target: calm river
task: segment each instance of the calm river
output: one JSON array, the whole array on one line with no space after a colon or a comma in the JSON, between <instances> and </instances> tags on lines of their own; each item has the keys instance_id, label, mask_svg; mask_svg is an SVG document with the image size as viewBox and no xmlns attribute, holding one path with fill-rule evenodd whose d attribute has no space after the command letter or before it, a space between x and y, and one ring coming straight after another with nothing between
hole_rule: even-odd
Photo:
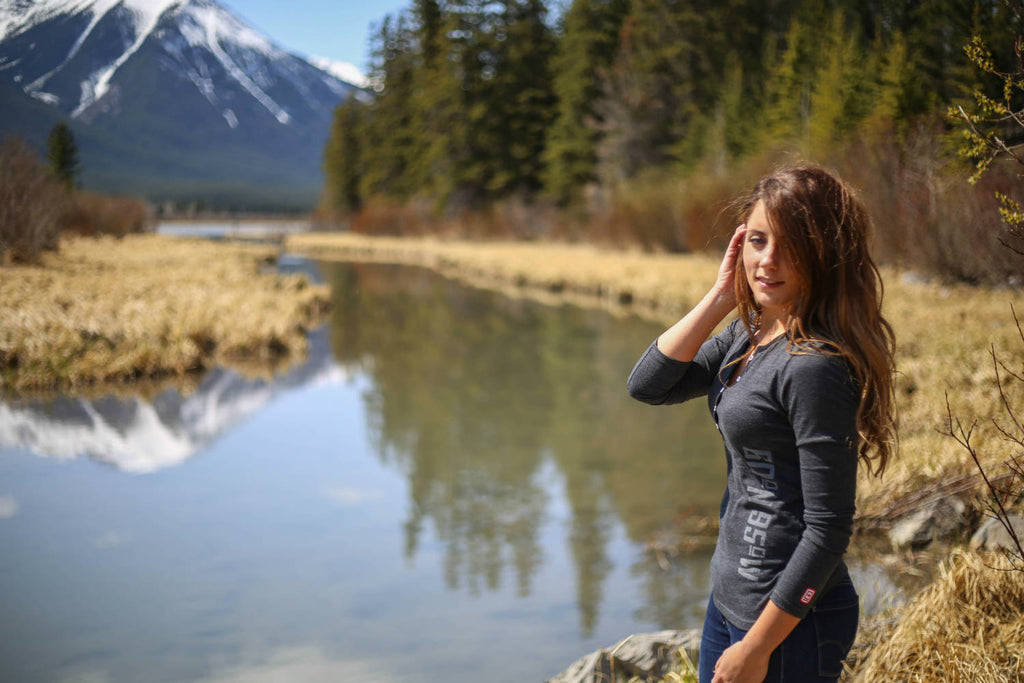
<instances>
[{"instance_id":1,"label":"calm river","mask_svg":"<svg viewBox=\"0 0 1024 683\"><path fill-rule=\"evenodd\" d=\"M530 682L553 676L584 654L635 632L700 626L708 587L708 550L669 559L647 549L648 542L694 515L715 514L725 479L720 441L701 401L662 410L636 403L624 391L632 363L660 330L647 323L568 306L552 307L467 288L417 268L287 260L286 267L306 270L332 287L334 310L330 323L313 333L307 362L271 379L252 379L227 370L212 371L195 390L130 397L29 399L0 402L0 681L359 681ZM884 575L861 569L862 582L887 589Z\"/></svg>"}]
</instances>

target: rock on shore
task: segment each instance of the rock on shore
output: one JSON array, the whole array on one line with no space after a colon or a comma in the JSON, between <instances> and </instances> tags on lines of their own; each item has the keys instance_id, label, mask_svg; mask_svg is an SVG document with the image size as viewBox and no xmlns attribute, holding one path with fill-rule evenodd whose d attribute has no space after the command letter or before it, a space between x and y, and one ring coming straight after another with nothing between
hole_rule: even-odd
<instances>
[{"instance_id":1,"label":"rock on shore","mask_svg":"<svg viewBox=\"0 0 1024 683\"><path fill-rule=\"evenodd\" d=\"M630 635L612 647L596 651L581 658L560 674L550 679L545 683L608 683L623 682L635 677L646 680L663 677L685 656L695 663L699 648L700 630L681 631L667 630L654 633Z\"/></svg>"}]
</instances>

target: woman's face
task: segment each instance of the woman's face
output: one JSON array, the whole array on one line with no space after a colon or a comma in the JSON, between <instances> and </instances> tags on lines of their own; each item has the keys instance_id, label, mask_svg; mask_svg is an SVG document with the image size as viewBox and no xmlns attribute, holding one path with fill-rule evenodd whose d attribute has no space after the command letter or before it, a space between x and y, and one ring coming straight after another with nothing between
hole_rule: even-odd
<instances>
[{"instance_id":1,"label":"woman's face","mask_svg":"<svg viewBox=\"0 0 1024 683\"><path fill-rule=\"evenodd\" d=\"M796 272L789 256L778 242L773 228L768 219L763 202L759 201L754 207L747 221L742 256L745 274L754 299L761 307L763 315L778 319L787 316L799 292Z\"/></svg>"}]
</instances>

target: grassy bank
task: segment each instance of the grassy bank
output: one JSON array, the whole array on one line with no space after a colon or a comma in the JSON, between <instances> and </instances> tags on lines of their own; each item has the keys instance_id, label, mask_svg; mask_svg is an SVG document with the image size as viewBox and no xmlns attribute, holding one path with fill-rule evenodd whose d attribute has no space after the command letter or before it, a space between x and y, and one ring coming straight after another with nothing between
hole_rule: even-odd
<instances>
[{"instance_id":1,"label":"grassy bank","mask_svg":"<svg viewBox=\"0 0 1024 683\"><path fill-rule=\"evenodd\" d=\"M39 264L5 267L0 282L0 383L5 391L67 390L147 379L190 376L217 363L254 371L300 356L306 347L305 332L329 305L326 289L310 286L305 278L262 271L275 254L271 248L187 240L153 235L132 235L120 240L65 238L58 252L44 254Z\"/></svg>"}]
</instances>

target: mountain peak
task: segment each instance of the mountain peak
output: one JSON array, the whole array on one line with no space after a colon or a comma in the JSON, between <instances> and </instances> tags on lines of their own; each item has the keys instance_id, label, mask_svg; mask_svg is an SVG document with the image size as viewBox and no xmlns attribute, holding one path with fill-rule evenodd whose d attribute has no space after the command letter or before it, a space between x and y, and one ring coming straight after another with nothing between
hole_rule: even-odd
<instances>
[{"instance_id":1,"label":"mountain peak","mask_svg":"<svg viewBox=\"0 0 1024 683\"><path fill-rule=\"evenodd\" d=\"M24 75L15 71L14 81L25 83L24 90L38 99L70 109L72 117L78 117L108 93L113 78L163 23L174 27L188 47L203 49L213 55L227 73L273 114L280 123L287 124L292 117L265 94L249 73L230 56L230 46L260 53L272 59L284 54L272 42L214 0L42 0L35 2L20 0L0 0L0 41L9 41L30 34L45 23L80 25L72 41L64 40L49 49L49 61L38 58L32 60L36 66L45 69L25 81ZM49 83L70 68L79 75L74 107L70 105L68 92L55 92ZM101 52L104 58L77 59L83 51L91 48L93 53ZM16 67L14 63L0 61L0 70ZM81 62L89 61L89 71L81 74Z\"/></svg>"},{"instance_id":2,"label":"mountain peak","mask_svg":"<svg viewBox=\"0 0 1024 683\"><path fill-rule=\"evenodd\" d=\"M282 166L289 156L304 167L294 177L320 179L320 160L334 108L355 86L350 82L283 49L215 0L0 0L0 86L27 96L23 111L45 104L56 118L71 118L77 125L91 127L104 141L104 148L119 147L118 158L129 155L151 166L166 149L179 169L200 169L205 175L215 164L198 161L229 144L233 151L220 157L237 159L243 175L266 180L274 176L266 167ZM0 130L16 126L40 113L0 112ZM265 149L267 163L253 164L255 149ZM197 153L184 159L187 149Z\"/></svg>"}]
</instances>

